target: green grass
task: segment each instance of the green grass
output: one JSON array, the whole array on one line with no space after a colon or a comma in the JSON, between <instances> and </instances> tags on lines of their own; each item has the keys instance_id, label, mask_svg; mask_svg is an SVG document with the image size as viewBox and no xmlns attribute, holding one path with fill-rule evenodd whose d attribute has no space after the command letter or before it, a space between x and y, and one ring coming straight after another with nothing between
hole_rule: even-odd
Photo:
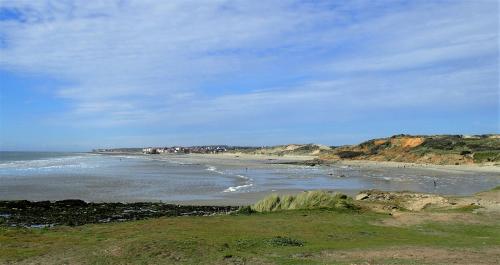
<instances>
[{"instance_id":1,"label":"green grass","mask_svg":"<svg viewBox=\"0 0 500 265\"><path fill-rule=\"evenodd\" d=\"M426 138L424 143L411 150L412 153L419 155L424 155L429 153L444 154L457 154L474 153L474 158L475 162L487 162L487 158L498 159L492 161L498 161L500 154L500 139L490 138L464 138L453 136L440 136L436 137Z\"/></svg>"},{"instance_id":2,"label":"green grass","mask_svg":"<svg viewBox=\"0 0 500 265\"><path fill-rule=\"evenodd\" d=\"M256 203L251 208L258 212L268 212L284 210L295 210L300 209L304 210L309 209L355 209L352 199L343 194L326 192L327 191L306 191L308 192L303 192L296 195L282 195L274 194L270 195Z\"/></svg>"},{"instance_id":3,"label":"green grass","mask_svg":"<svg viewBox=\"0 0 500 265\"><path fill-rule=\"evenodd\" d=\"M495 150L493 151L485 151L474 153L473 158L474 158L474 162L478 163L487 162L495 162L500 161L500 150Z\"/></svg>"},{"instance_id":4,"label":"green grass","mask_svg":"<svg viewBox=\"0 0 500 265\"><path fill-rule=\"evenodd\" d=\"M120 223L89 225L77 227L61 227L46 229L0 228L0 263L17 262L21 261L46 264L167 264L171 263L194 264L254 263L265 264L324 264L326 259L319 254L326 250L357 250L407 246L414 247L424 246L439 248L473 248L479 251L483 247L500 246L500 223L494 222L489 224L429 223L412 226L395 227L377 225L379 221L390 216L368 212L363 213L333 210L316 209L284 211L246 215L233 215L202 217L175 217ZM335 257L329 257L327 263L336 263ZM387 263L396 264L397 260L389 258Z\"/></svg>"}]
</instances>

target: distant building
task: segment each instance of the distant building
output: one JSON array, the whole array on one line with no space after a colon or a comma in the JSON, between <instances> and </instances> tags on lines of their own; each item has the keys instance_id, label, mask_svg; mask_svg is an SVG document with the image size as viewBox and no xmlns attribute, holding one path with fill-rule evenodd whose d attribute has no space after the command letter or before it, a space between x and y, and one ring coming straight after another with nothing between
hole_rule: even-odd
<instances>
[{"instance_id":1,"label":"distant building","mask_svg":"<svg viewBox=\"0 0 500 265\"><path fill-rule=\"evenodd\" d=\"M144 154L157 154L159 153L157 148L149 147L147 148L145 148L142 150Z\"/></svg>"},{"instance_id":2,"label":"distant building","mask_svg":"<svg viewBox=\"0 0 500 265\"><path fill-rule=\"evenodd\" d=\"M183 154L181 153L187 154L191 153L212 154L216 154L225 152L229 149L228 148L227 146L196 146L188 147L175 146L171 147L151 147L143 148L142 151L145 154L161 154L166 153Z\"/></svg>"}]
</instances>

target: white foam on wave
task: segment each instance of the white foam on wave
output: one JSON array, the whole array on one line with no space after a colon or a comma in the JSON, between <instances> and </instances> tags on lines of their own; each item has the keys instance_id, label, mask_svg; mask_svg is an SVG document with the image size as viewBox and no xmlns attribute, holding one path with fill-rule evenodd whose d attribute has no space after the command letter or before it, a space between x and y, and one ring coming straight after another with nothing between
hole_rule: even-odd
<instances>
[{"instance_id":1,"label":"white foam on wave","mask_svg":"<svg viewBox=\"0 0 500 265\"><path fill-rule=\"evenodd\" d=\"M381 178L387 181L404 181L406 177L404 176L400 176L402 177L383 177Z\"/></svg>"},{"instance_id":2,"label":"white foam on wave","mask_svg":"<svg viewBox=\"0 0 500 265\"><path fill-rule=\"evenodd\" d=\"M201 165L198 163L184 162L173 160L160 160L163 161L168 162L168 163L176 165L187 166L193 165L196 166Z\"/></svg>"},{"instance_id":3,"label":"white foam on wave","mask_svg":"<svg viewBox=\"0 0 500 265\"><path fill-rule=\"evenodd\" d=\"M4 170L27 171L41 170L43 171L48 170L70 168L95 168L96 166L90 165L80 160L88 156L70 156L72 157L52 158L48 159L26 160L11 161L6 163L0 163L0 169Z\"/></svg>"},{"instance_id":4,"label":"white foam on wave","mask_svg":"<svg viewBox=\"0 0 500 265\"><path fill-rule=\"evenodd\" d=\"M246 184L244 185L237 186L231 187L230 187L224 190L223 192L235 192L245 188L251 187L254 185L252 184Z\"/></svg>"},{"instance_id":5,"label":"white foam on wave","mask_svg":"<svg viewBox=\"0 0 500 265\"><path fill-rule=\"evenodd\" d=\"M224 172L219 170L214 166L208 165L206 169L208 171L214 172L220 174L224 174Z\"/></svg>"},{"instance_id":6,"label":"white foam on wave","mask_svg":"<svg viewBox=\"0 0 500 265\"><path fill-rule=\"evenodd\" d=\"M228 193L226 192L235 192L239 191L243 189L249 188L253 186L253 182L252 184L253 179L243 175L237 175L235 176L246 181L245 182L243 185L235 186L233 186L229 187L222 192Z\"/></svg>"},{"instance_id":7,"label":"white foam on wave","mask_svg":"<svg viewBox=\"0 0 500 265\"><path fill-rule=\"evenodd\" d=\"M236 175L237 177L248 181L252 179L248 177L243 175Z\"/></svg>"},{"instance_id":8,"label":"white foam on wave","mask_svg":"<svg viewBox=\"0 0 500 265\"><path fill-rule=\"evenodd\" d=\"M133 159L144 158L139 156L123 155L118 155L115 157L129 159Z\"/></svg>"}]
</instances>

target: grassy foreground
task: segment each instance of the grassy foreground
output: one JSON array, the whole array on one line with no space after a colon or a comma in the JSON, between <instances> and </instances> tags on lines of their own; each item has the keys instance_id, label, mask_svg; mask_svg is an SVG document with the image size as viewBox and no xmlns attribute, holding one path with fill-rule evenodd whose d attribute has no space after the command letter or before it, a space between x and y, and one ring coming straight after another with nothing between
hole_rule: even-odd
<instances>
[{"instance_id":1,"label":"grassy foreground","mask_svg":"<svg viewBox=\"0 0 500 265\"><path fill-rule=\"evenodd\" d=\"M385 220L395 218L389 215L348 210L326 210L316 209L283 211L245 215L232 215L201 217L169 217L131 222L87 225L76 227L59 227L48 229L0 228L0 263L43 264L242 264L367 264L363 262L381 264L443 264L457 262L461 264L495 264L500 258L500 225L495 216L461 213L461 221L453 220L429 221L410 225L384 224ZM470 222L462 220L475 220Z\"/></svg>"}]
</instances>

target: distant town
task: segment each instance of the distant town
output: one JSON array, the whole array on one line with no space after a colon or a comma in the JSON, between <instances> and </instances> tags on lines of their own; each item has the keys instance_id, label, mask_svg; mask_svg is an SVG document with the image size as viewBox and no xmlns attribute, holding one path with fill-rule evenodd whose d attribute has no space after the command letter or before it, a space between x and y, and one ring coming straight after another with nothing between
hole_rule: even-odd
<instances>
[{"instance_id":1,"label":"distant town","mask_svg":"<svg viewBox=\"0 0 500 265\"><path fill-rule=\"evenodd\" d=\"M250 149L255 147L226 146L228 145L207 145L205 146L193 146L185 147L181 146L163 147L157 147L135 148L121 148L99 149L95 149L91 152L98 153L130 153L157 154L188 154L192 153L209 154L214 154L223 153L228 151L235 150Z\"/></svg>"},{"instance_id":2,"label":"distant town","mask_svg":"<svg viewBox=\"0 0 500 265\"><path fill-rule=\"evenodd\" d=\"M226 152L229 148L226 146L200 146L186 147L182 147L178 146L180 147L153 147L143 148L142 151L145 154L154 154L169 153L173 154L178 153L182 153L186 154L193 153L214 154Z\"/></svg>"}]
</instances>

